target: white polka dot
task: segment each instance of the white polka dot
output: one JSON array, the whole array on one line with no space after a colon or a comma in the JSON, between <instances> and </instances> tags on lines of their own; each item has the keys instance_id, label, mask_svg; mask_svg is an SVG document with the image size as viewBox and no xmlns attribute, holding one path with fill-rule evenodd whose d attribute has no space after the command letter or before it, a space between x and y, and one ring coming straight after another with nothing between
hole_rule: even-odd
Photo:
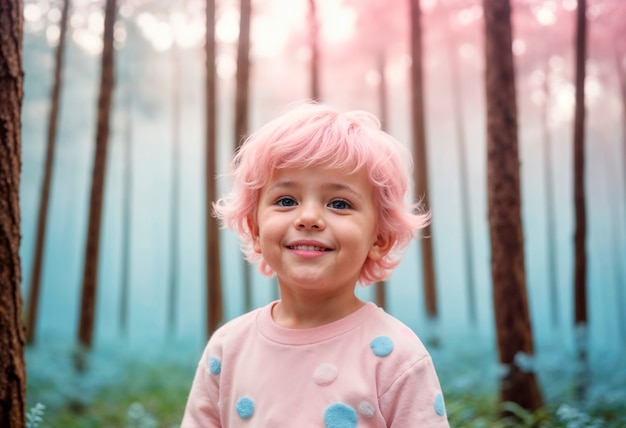
<instances>
[{"instance_id":1,"label":"white polka dot","mask_svg":"<svg viewBox=\"0 0 626 428\"><path fill-rule=\"evenodd\" d=\"M338 370L336 366L332 364L328 363L323 363L317 367L313 375L314 380L318 385L325 386L329 385L335 381L338 374Z\"/></svg>"},{"instance_id":2,"label":"white polka dot","mask_svg":"<svg viewBox=\"0 0 626 428\"><path fill-rule=\"evenodd\" d=\"M375 413L375 409L373 405L367 401L364 401L359 404L359 413L365 417L369 418L373 417Z\"/></svg>"}]
</instances>

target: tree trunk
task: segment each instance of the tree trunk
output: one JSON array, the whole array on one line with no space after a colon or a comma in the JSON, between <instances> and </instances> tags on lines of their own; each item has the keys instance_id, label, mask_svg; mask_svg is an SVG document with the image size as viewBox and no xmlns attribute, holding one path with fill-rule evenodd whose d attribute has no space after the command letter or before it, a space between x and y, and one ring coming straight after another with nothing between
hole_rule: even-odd
<instances>
[{"instance_id":1,"label":"tree trunk","mask_svg":"<svg viewBox=\"0 0 626 428\"><path fill-rule=\"evenodd\" d=\"M219 235L219 226L217 220L212 214L212 203L217 199L216 172L216 71L215 63L216 55L215 28L215 0L207 0L206 7L206 38L205 42L206 64L206 119L205 184L206 198L205 196L206 234L207 303L207 336L211 336L219 326L223 317Z\"/></svg>"},{"instance_id":2,"label":"tree trunk","mask_svg":"<svg viewBox=\"0 0 626 428\"><path fill-rule=\"evenodd\" d=\"M385 69L386 67L386 56L382 46L377 54L377 68L379 73L380 79L378 87L379 117L381 123L381 127L384 131L387 127L388 117L387 86L387 82ZM386 307L386 292L385 294L386 285L386 281L378 281L375 285L375 296L377 305L385 310Z\"/></svg>"},{"instance_id":3,"label":"tree trunk","mask_svg":"<svg viewBox=\"0 0 626 428\"><path fill-rule=\"evenodd\" d=\"M248 132L249 79L250 64L249 57L250 35L251 0L241 0L240 7L240 28L237 55L236 88L235 105L235 147L238 148L243 142ZM249 312L252 308L252 291L250 266L247 260L242 259L242 266L245 310Z\"/></svg>"},{"instance_id":4,"label":"tree trunk","mask_svg":"<svg viewBox=\"0 0 626 428\"><path fill-rule=\"evenodd\" d=\"M470 180L468 172L466 148L467 144L464 126L463 101L463 94L459 69L459 63L457 51L458 41L448 21L447 28L447 50L450 67L453 102L453 112L459 157L459 169L461 205L460 215L463 222L462 244L464 261L464 269L467 291L468 313L470 324L475 327L477 323L477 316L473 258L471 230L470 188Z\"/></svg>"},{"instance_id":5,"label":"tree trunk","mask_svg":"<svg viewBox=\"0 0 626 428\"><path fill-rule=\"evenodd\" d=\"M517 131L517 113L512 46L511 12L509 0L484 0L486 59L487 144L488 215L490 228L491 250L491 264L496 330L500 363L507 369L500 382L500 402L511 401L528 410L534 410L542 405L542 399L533 371L524 365L525 357L532 358L534 350L526 290L523 234L521 216L520 182Z\"/></svg>"},{"instance_id":6,"label":"tree trunk","mask_svg":"<svg viewBox=\"0 0 626 428\"><path fill-rule=\"evenodd\" d=\"M319 23L317 18L316 5L316 0L309 0L309 8L308 17L310 40L311 57L310 64L310 98L315 101L320 101L319 68Z\"/></svg>"},{"instance_id":7,"label":"tree trunk","mask_svg":"<svg viewBox=\"0 0 626 428\"><path fill-rule=\"evenodd\" d=\"M574 283L575 309L574 318L576 333L577 356L579 373L576 377L576 392L577 398L582 399L586 394L589 372L587 351L588 345L587 328L588 324L587 299L586 215L584 178L585 178L584 135L585 119L585 99L584 88L586 53L586 0L578 0L577 9L576 33L575 86L575 106L573 152L574 201L575 217L574 250Z\"/></svg>"},{"instance_id":8,"label":"tree trunk","mask_svg":"<svg viewBox=\"0 0 626 428\"><path fill-rule=\"evenodd\" d=\"M180 198L180 147L181 141L180 134L181 130L180 121L181 106L180 91L180 57L178 48L175 41L172 47L172 151L170 214L170 254L169 277L168 312L168 319L167 326L169 335L174 336L176 328L176 318L178 294L178 276L179 270L178 266L179 248L179 220Z\"/></svg>"},{"instance_id":9,"label":"tree trunk","mask_svg":"<svg viewBox=\"0 0 626 428\"><path fill-rule=\"evenodd\" d=\"M132 174L133 156L132 158L134 109L133 104L133 82L134 70L132 69L133 59L132 52L129 46L130 38L128 38L126 48L128 52L126 56L127 62L126 67L125 112L124 123L125 127L124 138L123 167L124 174L122 184L122 237L121 260L121 275L119 325L120 334L125 337L128 332L129 297L130 287L131 247L131 226L133 178Z\"/></svg>"},{"instance_id":10,"label":"tree trunk","mask_svg":"<svg viewBox=\"0 0 626 428\"><path fill-rule=\"evenodd\" d=\"M35 342L37 319L38 312L43 260L43 253L45 242L48 211L56 142L57 128L62 80L63 61L65 48L65 42L70 4L70 0L64 0L60 24L60 33L59 40L56 50L55 65L47 138L47 145L42 190L38 216L35 250L32 264L27 309L27 343L31 344Z\"/></svg>"},{"instance_id":11,"label":"tree trunk","mask_svg":"<svg viewBox=\"0 0 626 428\"><path fill-rule=\"evenodd\" d=\"M19 194L21 167L21 109L23 97L23 82L24 76L22 64L23 18L23 4L21 0L3 0L0 4L0 91L0 296L0 426L8 428L25 428L26 377L24 360L25 333L21 318L22 302L20 290L21 280L21 267L19 254L20 242L20 215Z\"/></svg>"},{"instance_id":12,"label":"tree trunk","mask_svg":"<svg viewBox=\"0 0 626 428\"><path fill-rule=\"evenodd\" d=\"M87 349L92 348L97 290L99 247L104 190L108 141L109 135L109 121L114 83L114 62L113 35L116 11L116 0L106 0L103 43L101 79L98 103L98 115L96 140L90 198L88 226L83 275L78 337L79 345Z\"/></svg>"},{"instance_id":13,"label":"tree trunk","mask_svg":"<svg viewBox=\"0 0 626 428\"><path fill-rule=\"evenodd\" d=\"M412 62L411 69L411 119L413 126L413 151L415 159L414 179L415 183L415 199L421 202L426 208L430 210L428 187L428 166L426 140L423 87L422 45L421 13L419 0L409 0L410 4L411 42L410 46ZM434 328L437 321L438 313L433 248L432 229L430 225L423 229L423 237L420 241L421 245L424 295L426 312L431 328ZM437 346L439 338L431 331L427 340L432 346Z\"/></svg>"}]
</instances>

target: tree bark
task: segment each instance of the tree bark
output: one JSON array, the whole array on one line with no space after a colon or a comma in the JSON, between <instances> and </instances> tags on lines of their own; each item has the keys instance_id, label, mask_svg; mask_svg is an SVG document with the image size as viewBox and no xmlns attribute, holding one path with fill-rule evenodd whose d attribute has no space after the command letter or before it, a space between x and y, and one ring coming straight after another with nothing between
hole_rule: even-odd
<instances>
[{"instance_id":1,"label":"tree bark","mask_svg":"<svg viewBox=\"0 0 626 428\"><path fill-rule=\"evenodd\" d=\"M216 55L215 30L215 0L207 0L206 7L206 38L205 42L206 64L206 146L205 185L206 195L205 199L206 219L206 254L207 284L207 336L211 335L219 326L223 317L219 235L219 226L217 220L212 214L212 203L217 199L216 178L216 71L215 63Z\"/></svg>"},{"instance_id":2,"label":"tree bark","mask_svg":"<svg viewBox=\"0 0 626 428\"><path fill-rule=\"evenodd\" d=\"M410 45L412 62L411 69L411 112L413 139L413 154L415 158L414 180L415 184L415 199L420 201L426 208L430 209L428 185L428 165L426 141L423 84L423 70L422 59L423 55L422 42L421 13L419 0L409 0L410 4L411 41ZM438 313L433 246L432 229L430 224L422 230L423 237L420 241L421 245L424 295L427 318L431 323L435 323L438 317ZM438 343L438 338L433 336L429 340L433 346Z\"/></svg>"},{"instance_id":3,"label":"tree bark","mask_svg":"<svg viewBox=\"0 0 626 428\"><path fill-rule=\"evenodd\" d=\"M19 254L20 242L20 217L19 194L21 167L21 111L23 96L22 42L23 38L23 4L21 0L3 0L0 4L0 426L8 428L25 428L26 377L24 359L25 333L21 317L22 301L20 289L21 283L21 266Z\"/></svg>"},{"instance_id":4,"label":"tree bark","mask_svg":"<svg viewBox=\"0 0 626 428\"><path fill-rule=\"evenodd\" d=\"M116 0L106 0L103 43L101 79L98 103L98 115L96 140L90 197L89 214L82 287L78 337L79 345L87 349L92 348L96 304L99 249L105 178L109 129L109 121L114 83L114 62L113 33L116 14Z\"/></svg>"},{"instance_id":5,"label":"tree bark","mask_svg":"<svg viewBox=\"0 0 626 428\"><path fill-rule=\"evenodd\" d=\"M578 0L576 17L575 68L575 105L573 151L573 192L575 219L574 244L574 320L576 332L576 339L578 366L579 373L576 378L576 397L581 400L586 394L589 373L587 357L588 340L587 283L586 230L587 226L585 201L586 197L584 180L585 176L584 134L585 120L585 97L584 88L586 53L586 0Z\"/></svg>"},{"instance_id":6,"label":"tree bark","mask_svg":"<svg viewBox=\"0 0 626 428\"><path fill-rule=\"evenodd\" d=\"M310 41L311 56L310 65L310 98L315 101L320 101L319 66L319 23L317 17L316 0L309 0L308 18Z\"/></svg>"},{"instance_id":7,"label":"tree bark","mask_svg":"<svg viewBox=\"0 0 626 428\"><path fill-rule=\"evenodd\" d=\"M235 147L238 148L243 142L248 131L249 82L250 66L249 56L250 38L251 0L241 0L240 7L240 28L237 53L236 89L235 104ZM249 312L252 308L252 291L250 266L247 260L242 259L242 266L245 310Z\"/></svg>"},{"instance_id":8,"label":"tree bark","mask_svg":"<svg viewBox=\"0 0 626 428\"><path fill-rule=\"evenodd\" d=\"M379 116L381 127L384 131L387 127L388 117L387 84L386 71L385 73L386 63L386 57L384 47L381 47L377 53L376 64L380 79L378 86ZM385 309L387 305L386 302L386 281L378 281L375 285L375 297L377 305L382 308Z\"/></svg>"},{"instance_id":9,"label":"tree bark","mask_svg":"<svg viewBox=\"0 0 626 428\"><path fill-rule=\"evenodd\" d=\"M48 211L56 142L58 117L60 108L60 93L62 86L62 75L66 33L70 4L70 0L64 0L60 24L60 32L59 41L56 49L55 66L51 99L51 105L48 124L47 145L42 190L38 216L35 250L32 264L27 309L27 343L31 344L35 342L40 290Z\"/></svg>"},{"instance_id":10,"label":"tree bark","mask_svg":"<svg viewBox=\"0 0 626 428\"><path fill-rule=\"evenodd\" d=\"M534 410L542 405L542 398L532 369L522 364L525 358L532 358L534 350L526 288L523 233L521 215L520 181L517 134L517 113L512 45L511 12L509 0L484 0L486 59L487 143L488 214L490 229L493 299L499 358L500 362L507 370L500 383L500 402L511 401L528 410Z\"/></svg>"}]
</instances>

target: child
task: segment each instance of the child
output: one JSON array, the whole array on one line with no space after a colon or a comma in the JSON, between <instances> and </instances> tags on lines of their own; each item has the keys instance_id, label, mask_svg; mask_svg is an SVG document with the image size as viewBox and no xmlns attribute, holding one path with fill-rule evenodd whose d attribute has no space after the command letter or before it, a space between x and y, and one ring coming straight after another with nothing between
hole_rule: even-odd
<instances>
[{"instance_id":1,"label":"child","mask_svg":"<svg viewBox=\"0 0 626 428\"><path fill-rule=\"evenodd\" d=\"M270 122L248 138L233 160L234 189L213 205L217 218L240 235L247 260L258 263L262 274L277 276L281 299L228 322L213 334L198 365L181 428L218 427L303 428L394 427L399 428L448 427L442 393L431 357L416 335L406 326L373 304L360 301L354 293L356 283L367 284L387 278L399 262L398 255L428 220L428 215L412 213L415 207L405 205L411 155L400 143L382 131L376 118L365 112L341 113L317 103L298 107Z\"/></svg>"}]
</instances>

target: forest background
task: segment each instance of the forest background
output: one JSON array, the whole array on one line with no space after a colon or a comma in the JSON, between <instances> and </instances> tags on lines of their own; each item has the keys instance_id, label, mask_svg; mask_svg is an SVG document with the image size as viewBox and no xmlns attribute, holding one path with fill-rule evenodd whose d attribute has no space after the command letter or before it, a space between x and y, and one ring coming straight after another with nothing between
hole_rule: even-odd
<instances>
[{"instance_id":1,"label":"forest background","mask_svg":"<svg viewBox=\"0 0 626 428\"><path fill-rule=\"evenodd\" d=\"M413 150L417 167L412 197L423 201L433 214L432 228L408 249L404 262L388 282L357 290L362 298L375 301L415 330L430 347L442 380L452 426L623 426L626 421L626 372L623 353L626 342L626 119L626 4L618 0L545 0L299 1L281 0L233 1L83 0L79 1L13 0L3 3L2 12L21 10L23 87L19 190L19 262L23 268L16 287L1 290L24 295L25 336L13 325L15 344L25 340L27 422L32 426L174 426L179 422L195 365L208 335L222 322L277 298L275 284L243 263L236 238L210 220L205 206L227 187L214 177L224 172L241 138L292 104L312 97L345 109L366 109L380 116L384 127ZM512 222L498 227L499 212ZM8 300L2 299L3 315L10 313ZM11 397L9 385L0 398ZM516 415L514 423L501 418Z\"/></svg>"}]
</instances>

